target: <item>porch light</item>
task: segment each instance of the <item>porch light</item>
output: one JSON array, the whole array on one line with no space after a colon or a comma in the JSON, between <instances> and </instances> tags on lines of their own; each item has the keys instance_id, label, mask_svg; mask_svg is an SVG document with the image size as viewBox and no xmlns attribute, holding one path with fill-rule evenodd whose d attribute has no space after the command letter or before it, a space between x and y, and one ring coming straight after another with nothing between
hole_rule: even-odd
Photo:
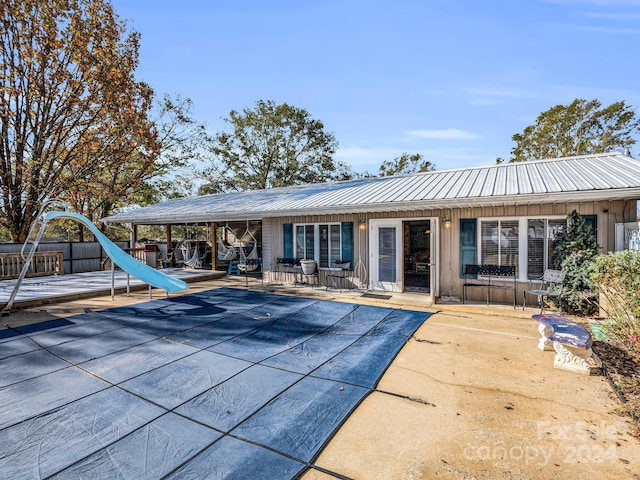
<instances>
[{"instance_id":1,"label":"porch light","mask_svg":"<svg viewBox=\"0 0 640 480\"><path fill-rule=\"evenodd\" d=\"M359 222L359 229L362 230L366 230L366 221L362 219L360 219Z\"/></svg>"},{"instance_id":2,"label":"porch light","mask_svg":"<svg viewBox=\"0 0 640 480\"><path fill-rule=\"evenodd\" d=\"M450 228L452 222L449 216L445 216L443 219L443 224L445 228Z\"/></svg>"}]
</instances>

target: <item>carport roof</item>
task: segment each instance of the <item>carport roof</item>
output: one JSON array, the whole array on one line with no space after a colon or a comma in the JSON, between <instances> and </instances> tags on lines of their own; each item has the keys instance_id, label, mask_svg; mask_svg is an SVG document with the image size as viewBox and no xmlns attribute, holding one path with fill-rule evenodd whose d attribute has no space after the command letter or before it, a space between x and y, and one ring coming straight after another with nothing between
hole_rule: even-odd
<instances>
[{"instance_id":1,"label":"carport roof","mask_svg":"<svg viewBox=\"0 0 640 480\"><path fill-rule=\"evenodd\" d=\"M402 211L421 209L459 208L485 206L504 206L608 200L630 200L640 198L640 162L618 152L420 173L411 175L364 179L192 197L173 200L120 213L102 220L108 223L157 224L244 220L297 215Z\"/></svg>"}]
</instances>

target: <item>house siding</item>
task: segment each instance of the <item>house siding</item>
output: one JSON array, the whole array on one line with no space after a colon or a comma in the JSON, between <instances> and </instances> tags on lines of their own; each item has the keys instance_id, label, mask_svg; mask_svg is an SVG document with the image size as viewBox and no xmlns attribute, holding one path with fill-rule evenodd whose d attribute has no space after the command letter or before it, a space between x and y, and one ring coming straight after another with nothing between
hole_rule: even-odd
<instances>
[{"instance_id":1,"label":"house siding","mask_svg":"<svg viewBox=\"0 0 640 480\"><path fill-rule=\"evenodd\" d=\"M443 218L448 215L452 221L450 228L440 226L439 233L438 283L443 284L451 284L454 295L462 296L462 279L460 273L460 219L540 217L564 217L574 210L583 215L597 215L597 240L603 253L615 250L615 224L629 220L632 211L635 221L635 201L609 201L607 202L593 202L557 204L484 207L451 209L426 209L391 212L378 212L366 214L340 214L293 216L263 219L263 245L265 271L266 275L275 268L275 259L283 256L283 240L282 233L284 224L353 222L354 244L353 260L356 264L360 259L370 272L368 229L359 228L360 223L364 221L368 227L370 220L387 219ZM492 291L492 302L512 303L511 292ZM527 282L519 282L516 298L519 304L522 300L522 291L528 286ZM472 300L480 300L481 293L469 291Z\"/></svg>"},{"instance_id":2,"label":"house siding","mask_svg":"<svg viewBox=\"0 0 640 480\"><path fill-rule=\"evenodd\" d=\"M443 229L436 220L432 229L433 248L431 292L437 296L440 283L448 282L455 287L452 293L461 294L459 231L460 219L522 219L522 227L526 218L562 218L574 210L597 218L597 240L603 253L615 250L616 225L636 221L637 200L640 196L640 162L628 156L615 152L601 154L420 173L403 176L368 178L203 196L173 200L116 215L105 219L107 223L162 224L179 219L180 223L219 222L262 222L262 252L264 272L275 269L275 258L286 256L284 251L283 224L353 222L354 262L362 261L369 272L370 257L368 233L371 221L451 217L451 228ZM526 241L523 235L520 239L520 253ZM368 227L360 229L361 221ZM522 286L526 275L521 274Z\"/></svg>"}]
</instances>

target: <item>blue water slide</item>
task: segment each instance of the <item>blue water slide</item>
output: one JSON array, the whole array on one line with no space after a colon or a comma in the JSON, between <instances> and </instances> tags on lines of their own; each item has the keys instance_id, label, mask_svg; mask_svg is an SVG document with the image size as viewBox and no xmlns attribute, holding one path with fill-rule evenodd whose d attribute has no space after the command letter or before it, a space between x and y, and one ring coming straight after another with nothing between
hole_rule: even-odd
<instances>
[{"instance_id":1,"label":"blue water slide","mask_svg":"<svg viewBox=\"0 0 640 480\"><path fill-rule=\"evenodd\" d=\"M91 220L77 213L65 211L51 211L46 214L45 221L62 218L67 218L75 220L89 228L101 245L105 252L115 264L119 266L123 271L154 287L163 289L169 293L185 290L189 288L187 283L179 279L173 277L151 267L139 261L123 250L106 237L94 224Z\"/></svg>"}]
</instances>

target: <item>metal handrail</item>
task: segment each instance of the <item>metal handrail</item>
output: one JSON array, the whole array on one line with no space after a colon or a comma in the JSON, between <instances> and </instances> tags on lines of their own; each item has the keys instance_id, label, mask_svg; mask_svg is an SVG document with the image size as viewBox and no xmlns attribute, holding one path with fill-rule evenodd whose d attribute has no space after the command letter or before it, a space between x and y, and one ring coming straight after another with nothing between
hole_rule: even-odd
<instances>
[{"instance_id":1,"label":"metal handrail","mask_svg":"<svg viewBox=\"0 0 640 480\"><path fill-rule=\"evenodd\" d=\"M45 209L53 205L62 205L66 211L70 207L69 204L61 200L53 198L44 201L38 213L36 220L30 227L29 232L21 249L20 254L24 261L20 274L17 280L8 302L4 307L0 315L10 313L18 292L25 277L29 270L33 257L46 228L47 221L45 215ZM31 248L26 256L24 252L29 243L31 243ZM37 228L38 232L34 241L30 240Z\"/></svg>"}]
</instances>

